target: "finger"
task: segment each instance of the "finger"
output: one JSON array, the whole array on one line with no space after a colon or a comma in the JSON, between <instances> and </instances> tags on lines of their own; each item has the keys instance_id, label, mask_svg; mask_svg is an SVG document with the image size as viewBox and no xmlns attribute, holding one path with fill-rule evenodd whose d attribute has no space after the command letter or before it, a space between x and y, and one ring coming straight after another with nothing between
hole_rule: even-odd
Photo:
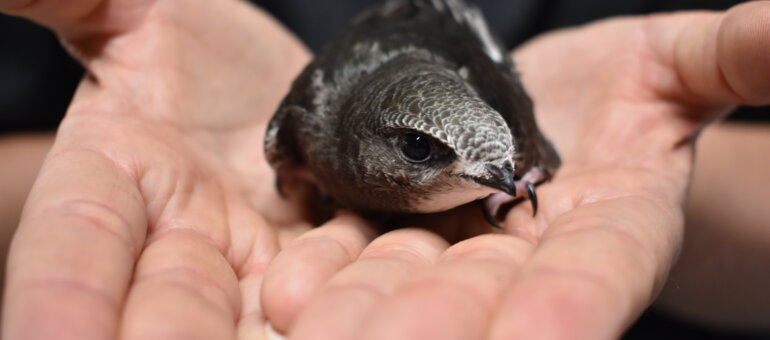
<instances>
[{"instance_id":1,"label":"finger","mask_svg":"<svg viewBox=\"0 0 770 340\"><path fill-rule=\"evenodd\" d=\"M290 333L292 339L336 340L357 339L356 334L360 332L362 327L366 327L368 315L395 291L394 290L421 270L434 264L438 257L448 246L447 242L436 234L420 229L401 229L386 234L374 240L363 252L356 262L345 268L327 283L316 295L300 314Z\"/></svg>"},{"instance_id":2,"label":"finger","mask_svg":"<svg viewBox=\"0 0 770 340\"><path fill-rule=\"evenodd\" d=\"M224 177L213 176L204 168L194 171L177 171L170 176L164 171L149 171L144 174L142 182L146 199L154 208L147 242L137 265L123 315L121 329L121 339L227 339L235 337L236 324L241 308L241 298L236 268L254 265L250 258L271 256L275 251L275 241L259 227L260 220L250 211L237 188ZM249 240L261 245L267 254L253 253Z\"/></svg>"},{"instance_id":3,"label":"finger","mask_svg":"<svg viewBox=\"0 0 770 340\"><path fill-rule=\"evenodd\" d=\"M374 229L366 221L351 214L344 214L332 220L323 226L312 230L298 238L287 248L281 251L271 263L266 272L262 290L263 309L273 328L282 332L288 330L295 317L312 295L333 275L356 259L364 248L376 235Z\"/></svg>"},{"instance_id":4,"label":"finger","mask_svg":"<svg viewBox=\"0 0 770 340\"><path fill-rule=\"evenodd\" d=\"M86 17L97 9L104 0L82 0L68 1L64 2L51 0L47 1L43 0L2 0L0 3L0 11L14 15L22 16L47 26L54 27L67 25Z\"/></svg>"},{"instance_id":5,"label":"finger","mask_svg":"<svg viewBox=\"0 0 770 340\"><path fill-rule=\"evenodd\" d=\"M280 236L275 234L276 230L270 227L265 219L258 213L234 199L227 210L232 212L229 222L232 236L232 244L229 252L239 280L241 303L241 308L237 328L237 339L265 339L265 329L266 319L261 307L260 293L264 274L269 263L275 256L278 251ZM246 256L238 256L239 252ZM239 249L246 249L240 252Z\"/></svg>"},{"instance_id":6,"label":"finger","mask_svg":"<svg viewBox=\"0 0 770 340\"><path fill-rule=\"evenodd\" d=\"M266 317L262 311L261 306L260 292L263 280L263 276L254 274L240 280L240 288L242 300L241 314L237 326L237 339L261 339L268 338L266 333L267 329L266 324Z\"/></svg>"},{"instance_id":7,"label":"finger","mask_svg":"<svg viewBox=\"0 0 770 340\"><path fill-rule=\"evenodd\" d=\"M737 6L727 12L719 30L717 58L727 82L742 99L740 103L751 105L765 105L770 103L770 62L767 57L770 53L770 2L766 1L755 1Z\"/></svg>"},{"instance_id":8,"label":"finger","mask_svg":"<svg viewBox=\"0 0 770 340\"><path fill-rule=\"evenodd\" d=\"M3 203L0 207L0 247L3 251L0 256L0 280L4 279L7 250L18 225L25 201L43 162L53 143L53 134L49 132L44 134L25 133L0 137L0 159L3 159L3 163L0 167L0 185L3 189L0 195Z\"/></svg>"},{"instance_id":9,"label":"finger","mask_svg":"<svg viewBox=\"0 0 770 340\"><path fill-rule=\"evenodd\" d=\"M652 18L649 28L649 40L660 61L675 71L679 78L667 86L663 86L663 90L700 107L731 104L762 105L770 103L770 60L766 57L770 51L770 39L767 39L770 28L770 1L754 1L736 6L725 13L694 13L667 15Z\"/></svg>"},{"instance_id":10,"label":"finger","mask_svg":"<svg viewBox=\"0 0 770 340\"><path fill-rule=\"evenodd\" d=\"M442 256L436 267L399 288L393 297L381 303L359 338L370 339L484 339L490 318L495 310L499 297L516 274L517 268L526 260L533 246L526 241L507 235L498 235L479 236L454 245Z\"/></svg>"},{"instance_id":11,"label":"finger","mask_svg":"<svg viewBox=\"0 0 770 340\"><path fill-rule=\"evenodd\" d=\"M558 219L547 231L541 243L502 300L491 328L490 339L615 339L652 300L660 288L673 259L677 241L681 236L681 214L675 210L665 211L655 204L640 198L621 198L582 206Z\"/></svg>"},{"instance_id":12,"label":"finger","mask_svg":"<svg viewBox=\"0 0 770 340\"><path fill-rule=\"evenodd\" d=\"M147 219L144 213L144 204L134 180L100 153L83 150L73 150L49 156L30 195L22 221L10 252L4 310L3 339L102 339L114 337L118 320L135 261L145 237Z\"/></svg>"},{"instance_id":13,"label":"finger","mask_svg":"<svg viewBox=\"0 0 770 340\"><path fill-rule=\"evenodd\" d=\"M153 1L137 1L75 0L66 1L48 0L0 0L0 12L27 18L69 36L93 35L99 33L115 33L119 30L128 26L145 14L146 9Z\"/></svg>"},{"instance_id":14,"label":"finger","mask_svg":"<svg viewBox=\"0 0 770 340\"><path fill-rule=\"evenodd\" d=\"M230 264L210 239L191 229L176 228L164 233L148 243L137 265L133 285L127 299L121 327L120 339L234 339L237 315L240 309L240 298L238 280Z\"/></svg>"}]
</instances>

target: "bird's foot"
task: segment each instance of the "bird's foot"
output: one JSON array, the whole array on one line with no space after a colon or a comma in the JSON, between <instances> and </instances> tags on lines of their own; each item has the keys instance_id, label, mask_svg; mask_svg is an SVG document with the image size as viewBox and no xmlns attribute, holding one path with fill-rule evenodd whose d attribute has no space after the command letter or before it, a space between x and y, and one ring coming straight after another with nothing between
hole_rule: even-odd
<instances>
[{"instance_id":1,"label":"bird's foot","mask_svg":"<svg viewBox=\"0 0 770 340\"><path fill-rule=\"evenodd\" d=\"M482 208L485 219L495 228L502 229L498 217L504 217L512 207L527 198L528 198L531 204L533 212L533 217L537 214L538 208L538 199L535 189L536 185L548 180L550 176L543 171L540 167L534 167L529 171L516 182L516 191L519 195L513 196L503 192L494 193L482 200Z\"/></svg>"}]
</instances>

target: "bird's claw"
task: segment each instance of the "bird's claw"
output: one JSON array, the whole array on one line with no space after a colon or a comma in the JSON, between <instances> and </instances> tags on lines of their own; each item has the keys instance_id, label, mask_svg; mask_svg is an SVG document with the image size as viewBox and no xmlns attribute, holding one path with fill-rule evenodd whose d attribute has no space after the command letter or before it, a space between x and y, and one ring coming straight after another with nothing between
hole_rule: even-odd
<instances>
[{"instance_id":1,"label":"bird's claw","mask_svg":"<svg viewBox=\"0 0 770 340\"><path fill-rule=\"evenodd\" d=\"M493 227L500 230L504 229L502 227L496 219L492 212L489 210L487 205L483 203L482 204L482 209L483 215L486 221Z\"/></svg>"},{"instance_id":2,"label":"bird's claw","mask_svg":"<svg viewBox=\"0 0 770 340\"><path fill-rule=\"evenodd\" d=\"M511 202L517 203L516 201L525 198L520 196L512 196L502 192L498 192L489 196L482 201L482 210L484 217L489 224L498 229L503 229L496 217L500 210L501 206L505 205ZM520 182L524 189L525 189L533 210L533 217L536 216L538 209L538 200L535 189L536 184L532 182Z\"/></svg>"},{"instance_id":3,"label":"bird's claw","mask_svg":"<svg viewBox=\"0 0 770 340\"><path fill-rule=\"evenodd\" d=\"M538 201L535 189L535 185L531 182L527 182L526 185L527 192L533 211L533 217L536 216L538 208Z\"/></svg>"}]
</instances>

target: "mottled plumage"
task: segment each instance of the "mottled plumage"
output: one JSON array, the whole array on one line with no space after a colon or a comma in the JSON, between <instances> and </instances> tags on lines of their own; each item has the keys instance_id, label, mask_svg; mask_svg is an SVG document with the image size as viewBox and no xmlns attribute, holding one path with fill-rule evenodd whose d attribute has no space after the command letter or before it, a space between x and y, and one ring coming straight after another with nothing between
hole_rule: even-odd
<instances>
[{"instance_id":1,"label":"mottled plumage","mask_svg":"<svg viewBox=\"0 0 770 340\"><path fill-rule=\"evenodd\" d=\"M538 183L548 179L559 165L557 153L537 129L530 100L519 81L513 61L504 48L490 32L478 9L459 0L392 0L362 14L318 55L296 80L269 125L265 143L267 159L282 179L309 171L315 184L339 206L376 214L439 212L503 191L514 196L533 188L526 183Z\"/></svg>"}]
</instances>

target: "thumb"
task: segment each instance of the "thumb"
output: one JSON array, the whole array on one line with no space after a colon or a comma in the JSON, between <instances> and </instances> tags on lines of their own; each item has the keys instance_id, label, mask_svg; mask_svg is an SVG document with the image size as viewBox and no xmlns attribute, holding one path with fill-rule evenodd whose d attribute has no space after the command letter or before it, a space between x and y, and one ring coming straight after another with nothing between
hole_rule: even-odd
<instances>
[{"instance_id":1,"label":"thumb","mask_svg":"<svg viewBox=\"0 0 770 340\"><path fill-rule=\"evenodd\" d=\"M679 79L671 87L662 90L698 107L721 107L735 105L763 105L770 104L770 50L770 1L752 1L734 7L724 13L695 12L657 16L652 19L649 32L649 37L658 59L661 63L672 68Z\"/></svg>"},{"instance_id":2,"label":"thumb","mask_svg":"<svg viewBox=\"0 0 770 340\"><path fill-rule=\"evenodd\" d=\"M43 167L27 202L19 228L14 238L9 254L3 309L2 339L111 339L117 330L120 314L132 275L134 263L142 248L147 227L144 203L134 180L102 153L83 149L56 152L56 145Z\"/></svg>"},{"instance_id":3,"label":"thumb","mask_svg":"<svg viewBox=\"0 0 770 340\"><path fill-rule=\"evenodd\" d=\"M102 35L117 34L129 28L140 20L154 1L150 0L69 0L65 1L55 0L0 0L0 12L8 14L23 17L36 22L53 30L62 37L72 40L77 40Z\"/></svg>"},{"instance_id":4,"label":"thumb","mask_svg":"<svg viewBox=\"0 0 770 340\"><path fill-rule=\"evenodd\" d=\"M752 105L765 105L770 103L770 52L770 1L757 1L736 6L727 12L719 31L717 50L717 57L720 61L720 68L724 74L726 81L739 96L743 104Z\"/></svg>"}]
</instances>

